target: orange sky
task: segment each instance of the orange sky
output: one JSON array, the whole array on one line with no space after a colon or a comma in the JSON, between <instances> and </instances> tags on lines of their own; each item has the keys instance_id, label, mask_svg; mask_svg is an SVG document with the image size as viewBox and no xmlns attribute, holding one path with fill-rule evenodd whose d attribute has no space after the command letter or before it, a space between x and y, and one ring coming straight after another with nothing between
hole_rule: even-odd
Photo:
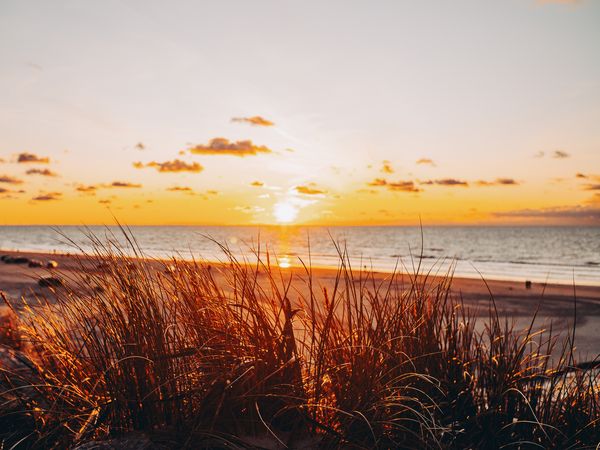
<instances>
[{"instance_id":1,"label":"orange sky","mask_svg":"<svg viewBox=\"0 0 600 450\"><path fill-rule=\"evenodd\" d=\"M505 2L465 3L434 2L409 6L394 1L378 5L312 2L297 4L268 1L255 5L194 4L127 1L97 5L59 2L34 8L14 0L0 6L0 224L111 224L114 217L128 224L200 224L223 225L290 223L322 225L476 223L600 224L600 35L598 2L510 0Z\"/></svg>"}]
</instances>

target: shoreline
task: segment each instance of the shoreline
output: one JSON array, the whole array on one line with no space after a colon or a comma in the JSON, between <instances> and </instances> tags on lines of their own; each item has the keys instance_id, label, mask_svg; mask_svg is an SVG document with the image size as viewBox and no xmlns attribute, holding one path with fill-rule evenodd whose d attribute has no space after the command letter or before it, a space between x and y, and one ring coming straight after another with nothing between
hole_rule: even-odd
<instances>
[{"instance_id":1,"label":"shoreline","mask_svg":"<svg viewBox=\"0 0 600 450\"><path fill-rule=\"evenodd\" d=\"M460 297L471 313L483 319L487 317L490 304L490 292L493 297L500 315L514 321L516 327L522 329L527 327L532 317L538 312L537 326L547 326L551 323L554 330L560 332L569 330L573 323L575 299L576 303L577 345L581 354L589 355L587 359L598 355L600 348L600 286L570 285L533 283L529 289L523 282L506 280L487 280L459 277L453 277L451 288L452 293ZM2 254L40 260L45 264L49 259L58 262L58 269L31 268L24 264L6 264L0 261L0 291L4 291L10 299L22 296L31 297L42 295L47 291L37 285L37 280L41 277L47 276L55 270L66 274L80 271L76 258L86 259L86 255L36 252L18 252L0 251ZM334 284L337 270L332 268L312 267L311 272L316 285L327 287ZM282 274L292 274L301 290L303 285L300 281L306 274L304 268L290 267L281 269ZM373 280L378 283L389 282L392 273L380 271L373 271ZM397 273L393 281L400 286L409 280L410 274ZM227 269L226 264L204 261L201 261L214 267L221 273ZM434 286L444 278L442 276L427 276L429 285ZM168 261L150 258L145 258L150 264Z\"/></svg>"}]
</instances>

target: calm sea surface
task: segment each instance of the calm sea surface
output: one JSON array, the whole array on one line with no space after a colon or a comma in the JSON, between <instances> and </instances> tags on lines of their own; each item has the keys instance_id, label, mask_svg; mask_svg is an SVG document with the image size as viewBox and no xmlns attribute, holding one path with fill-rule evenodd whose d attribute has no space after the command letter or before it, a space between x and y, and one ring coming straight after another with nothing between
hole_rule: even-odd
<instances>
[{"instance_id":1,"label":"calm sea surface","mask_svg":"<svg viewBox=\"0 0 600 450\"><path fill-rule=\"evenodd\" d=\"M600 285L600 227L428 227L423 229L423 242L420 227L222 227L135 226L130 229L147 256L164 257L177 254L184 258L194 257L220 261L224 255L210 238L228 246L235 255L255 260L252 251L260 246L262 253L268 248L272 264L275 260L283 267L300 264L300 259L308 263L308 242L313 266L337 266L338 258L334 242L347 246L354 267L367 266L377 270L392 271L397 263L400 270L409 270L421 260L421 267L436 273L443 273L454 263L456 276L479 277L478 271L488 279L503 279L545 281L572 284L574 278L577 284ZM5 250L78 252L60 233L67 236L85 249L90 249L90 241L81 227L15 226L0 226L0 248ZM86 230L103 239L113 234L122 241L117 227L91 227Z\"/></svg>"}]
</instances>

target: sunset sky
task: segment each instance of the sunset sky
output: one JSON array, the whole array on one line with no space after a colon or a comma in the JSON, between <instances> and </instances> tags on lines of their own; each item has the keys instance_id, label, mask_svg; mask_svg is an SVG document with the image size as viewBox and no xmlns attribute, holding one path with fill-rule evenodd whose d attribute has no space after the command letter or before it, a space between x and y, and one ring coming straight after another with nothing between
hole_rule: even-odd
<instances>
[{"instance_id":1,"label":"sunset sky","mask_svg":"<svg viewBox=\"0 0 600 450\"><path fill-rule=\"evenodd\" d=\"M600 0L396 1L226 1L210 2L108 1L99 2L2 0L0 10L0 224L112 224L113 216L129 224L208 224L215 225L291 223L325 225L416 224L487 223L600 224Z\"/></svg>"}]
</instances>

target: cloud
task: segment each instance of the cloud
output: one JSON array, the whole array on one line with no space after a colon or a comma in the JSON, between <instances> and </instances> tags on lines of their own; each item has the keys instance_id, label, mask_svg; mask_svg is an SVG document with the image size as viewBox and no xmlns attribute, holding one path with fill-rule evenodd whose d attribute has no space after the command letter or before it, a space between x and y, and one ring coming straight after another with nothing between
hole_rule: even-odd
<instances>
[{"instance_id":1,"label":"cloud","mask_svg":"<svg viewBox=\"0 0 600 450\"><path fill-rule=\"evenodd\" d=\"M232 122L243 123L247 123L254 126L263 126L267 127L275 125L274 123L260 116L255 116L251 117L235 117L231 119Z\"/></svg>"},{"instance_id":2,"label":"cloud","mask_svg":"<svg viewBox=\"0 0 600 450\"><path fill-rule=\"evenodd\" d=\"M97 186L92 185L84 186L86 185L81 185L77 187L76 186L76 191L85 193L89 193L92 194L96 192L98 188Z\"/></svg>"},{"instance_id":3,"label":"cloud","mask_svg":"<svg viewBox=\"0 0 600 450\"><path fill-rule=\"evenodd\" d=\"M35 174L50 177L56 177L59 175L54 172L48 169L30 169L26 171L27 176L28 175L33 175Z\"/></svg>"},{"instance_id":4,"label":"cloud","mask_svg":"<svg viewBox=\"0 0 600 450\"><path fill-rule=\"evenodd\" d=\"M423 191L418 188L412 180L391 182L381 178L377 178L368 184L368 186L379 187L384 187L391 191L414 192L414 193Z\"/></svg>"},{"instance_id":5,"label":"cloud","mask_svg":"<svg viewBox=\"0 0 600 450\"><path fill-rule=\"evenodd\" d=\"M254 181L250 183L251 186L256 187L261 187L265 184L262 182L258 181Z\"/></svg>"},{"instance_id":6,"label":"cloud","mask_svg":"<svg viewBox=\"0 0 600 450\"><path fill-rule=\"evenodd\" d=\"M326 191L319 189L315 187L314 183L312 183L308 186L297 186L294 188L298 193L308 195L317 195L324 194L327 192Z\"/></svg>"},{"instance_id":7,"label":"cloud","mask_svg":"<svg viewBox=\"0 0 600 450\"><path fill-rule=\"evenodd\" d=\"M104 185L104 187L109 188L141 188L142 186L141 184L131 183L129 182L115 181L108 185Z\"/></svg>"},{"instance_id":8,"label":"cloud","mask_svg":"<svg viewBox=\"0 0 600 450\"><path fill-rule=\"evenodd\" d=\"M535 154L534 155L535 158L540 158L544 157L545 153L546 152L540 151Z\"/></svg>"},{"instance_id":9,"label":"cloud","mask_svg":"<svg viewBox=\"0 0 600 450\"><path fill-rule=\"evenodd\" d=\"M571 155L569 153L559 150L557 150L553 152L552 157L556 159L562 159L569 158Z\"/></svg>"},{"instance_id":10,"label":"cloud","mask_svg":"<svg viewBox=\"0 0 600 450\"><path fill-rule=\"evenodd\" d=\"M160 162L152 161L148 163L144 164L140 162L134 162L133 165L136 168L140 169L145 167L147 168L151 167L156 168L157 171L165 173L168 172L192 172L196 173L200 172L204 169L203 166L196 162L191 163L187 163L178 159L174 159L176 160L170 161Z\"/></svg>"},{"instance_id":11,"label":"cloud","mask_svg":"<svg viewBox=\"0 0 600 450\"><path fill-rule=\"evenodd\" d=\"M429 185L435 184L436 185L447 186L452 187L456 186L463 187L468 187L468 182L465 181L452 178L444 178L446 179L429 180L420 182L420 184Z\"/></svg>"},{"instance_id":12,"label":"cloud","mask_svg":"<svg viewBox=\"0 0 600 450\"><path fill-rule=\"evenodd\" d=\"M6 175L0 175L0 183L15 184L22 184L23 182L22 180Z\"/></svg>"},{"instance_id":13,"label":"cloud","mask_svg":"<svg viewBox=\"0 0 600 450\"><path fill-rule=\"evenodd\" d=\"M32 200L37 201L51 201L60 200L62 197L62 193L58 192L52 192L48 193L44 193L32 198Z\"/></svg>"},{"instance_id":14,"label":"cloud","mask_svg":"<svg viewBox=\"0 0 600 450\"><path fill-rule=\"evenodd\" d=\"M418 160L417 159L416 164L423 165L428 165L433 166L435 167L436 165L432 159L426 158L422 158Z\"/></svg>"},{"instance_id":15,"label":"cloud","mask_svg":"<svg viewBox=\"0 0 600 450\"><path fill-rule=\"evenodd\" d=\"M394 173L394 170L392 166L391 167L391 162L387 160L382 161L382 165L381 172L389 174Z\"/></svg>"},{"instance_id":16,"label":"cloud","mask_svg":"<svg viewBox=\"0 0 600 450\"><path fill-rule=\"evenodd\" d=\"M476 185L485 187L488 186L493 186L514 185L519 185L520 183L515 180L511 178L497 178L497 179L493 181L479 180L475 182Z\"/></svg>"},{"instance_id":17,"label":"cloud","mask_svg":"<svg viewBox=\"0 0 600 450\"><path fill-rule=\"evenodd\" d=\"M6 161L4 159L0 158L0 163L4 163Z\"/></svg>"},{"instance_id":18,"label":"cloud","mask_svg":"<svg viewBox=\"0 0 600 450\"><path fill-rule=\"evenodd\" d=\"M183 192L192 194L194 192L192 188L191 187L183 186L174 186L166 189L167 191L174 192Z\"/></svg>"},{"instance_id":19,"label":"cloud","mask_svg":"<svg viewBox=\"0 0 600 450\"><path fill-rule=\"evenodd\" d=\"M24 152L26 153L21 153L18 155L17 162L20 163L43 163L45 164L50 162L49 158L47 157L41 157L31 153L28 153Z\"/></svg>"},{"instance_id":20,"label":"cloud","mask_svg":"<svg viewBox=\"0 0 600 450\"><path fill-rule=\"evenodd\" d=\"M584 190L600 190L600 184L588 184L584 186Z\"/></svg>"},{"instance_id":21,"label":"cloud","mask_svg":"<svg viewBox=\"0 0 600 450\"><path fill-rule=\"evenodd\" d=\"M190 153L194 154L213 155L229 155L241 157L257 155L259 153L273 153L270 149L265 146L258 146L253 144L251 140L245 140L233 142L225 138L219 138L211 139L208 145L199 144L193 147L189 148Z\"/></svg>"},{"instance_id":22,"label":"cloud","mask_svg":"<svg viewBox=\"0 0 600 450\"><path fill-rule=\"evenodd\" d=\"M98 200L99 205L100 204L104 204L107 205L111 204L112 201L109 199L100 199L102 200Z\"/></svg>"},{"instance_id":23,"label":"cloud","mask_svg":"<svg viewBox=\"0 0 600 450\"><path fill-rule=\"evenodd\" d=\"M141 150L145 150L146 146L141 141L139 142L135 145L135 147L136 149Z\"/></svg>"},{"instance_id":24,"label":"cloud","mask_svg":"<svg viewBox=\"0 0 600 450\"><path fill-rule=\"evenodd\" d=\"M588 177L588 176L582 173L578 173L574 176L577 178L587 179Z\"/></svg>"},{"instance_id":25,"label":"cloud","mask_svg":"<svg viewBox=\"0 0 600 450\"><path fill-rule=\"evenodd\" d=\"M587 206L575 206L573 207L559 207L539 209L525 209L512 211L498 212L493 213L494 216L499 217L522 218L533 219L537 218L546 219L571 219L588 220L596 222L600 222L600 208Z\"/></svg>"}]
</instances>

